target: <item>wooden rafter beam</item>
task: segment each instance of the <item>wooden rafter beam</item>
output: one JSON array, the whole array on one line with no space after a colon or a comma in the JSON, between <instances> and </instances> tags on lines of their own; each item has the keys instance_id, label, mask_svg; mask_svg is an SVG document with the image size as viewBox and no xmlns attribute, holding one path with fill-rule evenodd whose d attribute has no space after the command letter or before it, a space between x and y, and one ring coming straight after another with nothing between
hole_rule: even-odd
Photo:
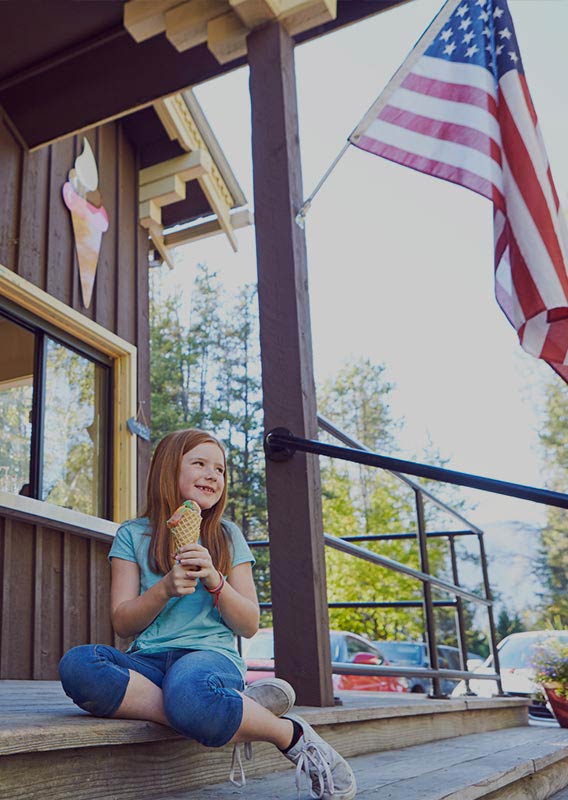
<instances>
[{"instance_id":1,"label":"wooden rafter beam","mask_svg":"<svg viewBox=\"0 0 568 800\"><path fill-rule=\"evenodd\" d=\"M210 219L201 223L195 224L171 233L164 236L164 243L167 248L172 248L215 235L224 232L218 219ZM248 209L235 212L230 215L230 221L233 231L254 224L254 218L252 212Z\"/></svg>"},{"instance_id":2,"label":"wooden rafter beam","mask_svg":"<svg viewBox=\"0 0 568 800\"><path fill-rule=\"evenodd\" d=\"M207 146L182 96L178 94L157 102L154 107L170 138L177 140L182 147L189 152L198 151L208 152ZM239 247L230 219L230 212L234 200L216 164L211 158L210 167L197 177L198 182L232 247L235 253Z\"/></svg>"},{"instance_id":3,"label":"wooden rafter beam","mask_svg":"<svg viewBox=\"0 0 568 800\"><path fill-rule=\"evenodd\" d=\"M221 65L247 55L246 38L251 31L267 23L279 21L290 35L297 34L328 22L337 16L337 0L182 0L129 0L124 7L124 26L138 43L163 33L174 47L181 53L205 43Z\"/></svg>"}]
</instances>

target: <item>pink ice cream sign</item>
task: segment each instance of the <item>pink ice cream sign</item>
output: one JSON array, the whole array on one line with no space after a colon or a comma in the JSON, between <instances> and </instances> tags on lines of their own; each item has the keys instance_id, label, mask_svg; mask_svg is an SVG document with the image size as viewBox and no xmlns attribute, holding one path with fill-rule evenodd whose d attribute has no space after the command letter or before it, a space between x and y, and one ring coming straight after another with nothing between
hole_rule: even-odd
<instances>
[{"instance_id":1,"label":"pink ice cream sign","mask_svg":"<svg viewBox=\"0 0 568 800\"><path fill-rule=\"evenodd\" d=\"M68 176L69 180L63 186L62 191L65 204L71 213L79 270L81 289L84 307L89 308L91 302L97 266L103 234L109 227L108 215L103 206L98 187L98 170L92 150L86 138L83 141L83 152L76 158L75 163Z\"/></svg>"}]
</instances>

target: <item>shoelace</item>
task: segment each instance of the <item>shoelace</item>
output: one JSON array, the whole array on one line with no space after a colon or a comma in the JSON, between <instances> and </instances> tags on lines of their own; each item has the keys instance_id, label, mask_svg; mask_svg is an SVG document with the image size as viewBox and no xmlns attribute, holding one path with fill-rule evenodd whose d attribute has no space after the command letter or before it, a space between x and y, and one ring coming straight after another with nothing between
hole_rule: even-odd
<instances>
[{"instance_id":1,"label":"shoelace","mask_svg":"<svg viewBox=\"0 0 568 800\"><path fill-rule=\"evenodd\" d=\"M240 788L246 785L246 778L243 766L241 754L241 744L234 744L233 750L229 778L234 785ZM245 760L252 760L252 742L244 742L244 752ZM238 769L240 773L239 778L235 778L235 773Z\"/></svg>"},{"instance_id":2,"label":"shoelace","mask_svg":"<svg viewBox=\"0 0 568 800\"><path fill-rule=\"evenodd\" d=\"M303 746L298 757L296 764L296 786L299 800L301 795L301 772L305 772L311 783L310 796L319 800L323 795L326 790L329 794L333 795L335 789L330 767L318 745L312 742L306 742ZM314 788L316 781L319 785L319 791L316 795Z\"/></svg>"}]
</instances>

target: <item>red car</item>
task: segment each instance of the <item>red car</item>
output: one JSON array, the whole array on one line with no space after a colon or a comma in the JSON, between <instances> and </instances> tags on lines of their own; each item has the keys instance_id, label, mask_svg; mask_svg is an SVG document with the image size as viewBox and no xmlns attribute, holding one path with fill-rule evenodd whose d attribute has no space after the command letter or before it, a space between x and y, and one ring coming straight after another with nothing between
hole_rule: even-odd
<instances>
[{"instance_id":1,"label":"red car","mask_svg":"<svg viewBox=\"0 0 568 800\"><path fill-rule=\"evenodd\" d=\"M383 656L379 649L369 641L358 634L341 631L330 631L330 638L332 662L370 664L380 665L389 663ZM274 665L273 629L260 629L256 635L249 640L242 640L243 656L247 665L246 682L251 683L256 680L274 675L274 671L258 671L254 667ZM403 678L391 676L373 675L373 676L333 674L333 690L362 690L388 692L408 692L408 682Z\"/></svg>"}]
</instances>

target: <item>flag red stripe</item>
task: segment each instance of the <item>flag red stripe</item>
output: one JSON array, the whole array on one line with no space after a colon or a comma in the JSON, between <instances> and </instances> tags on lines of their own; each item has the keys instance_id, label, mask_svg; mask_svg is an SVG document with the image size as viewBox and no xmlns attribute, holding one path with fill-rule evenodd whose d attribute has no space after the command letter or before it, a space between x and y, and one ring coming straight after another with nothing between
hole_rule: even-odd
<instances>
[{"instance_id":1,"label":"flag red stripe","mask_svg":"<svg viewBox=\"0 0 568 800\"><path fill-rule=\"evenodd\" d=\"M476 129L455 123L436 120L388 105L381 112L378 118L390 123L421 134L442 140L454 142L461 145L469 147L489 156L501 166L502 151L499 145L490 137Z\"/></svg>"},{"instance_id":2,"label":"flag red stripe","mask_svg":"<svg viewBox=\"0 0 568 800\"><path fill-rule=\"evenodd\" d=\"M508 237L512 278L513 284L525 318L528 320L539 313L546 310L546 306L543 301L529 269L522 255L514 236L510 233Z\"/></svg>"},{"instance_id":3,"label":"flag red stripe","mask_svg":"<svg viewBox=\"0 0 568 800\"><path fill-rule=\"evenodd\" d=\"M443 179L466 187L496 202L496 195L498 195L499 201L504 207L503 197L494 185L473 172L420 156L381 142L363 135L355 145L359 148L424 173L431 174Z\"/></svg>"},{"instance_id":4,"label":"flag red stripe","mask_svg":"<svg viewBox=\"0 0 568 800\"><path fill-rule=\"evenodd\" d=\"M472 105L487 110L495 117L497 112L497 105L494 98L484 90L464 84L457 84L430 78L410 73L400 85L405 88L412 91L450 101Z\"/></svg>"},{"instance_id":5,"label":"flag red stripe","mask_svg":"<svg viewBox=\"0 0 568 800\"><path fill-rule=\"evenodd\" d=\"M518 130L506 100L502 96L499 112L499 120L503 133L503 149L520 192L538 230L543 243L548 253L564 292L568 295L568 279L562 251L556 232L554 222L543 190L529 153L523 139Z\"/></svg>"}]
</instances>

